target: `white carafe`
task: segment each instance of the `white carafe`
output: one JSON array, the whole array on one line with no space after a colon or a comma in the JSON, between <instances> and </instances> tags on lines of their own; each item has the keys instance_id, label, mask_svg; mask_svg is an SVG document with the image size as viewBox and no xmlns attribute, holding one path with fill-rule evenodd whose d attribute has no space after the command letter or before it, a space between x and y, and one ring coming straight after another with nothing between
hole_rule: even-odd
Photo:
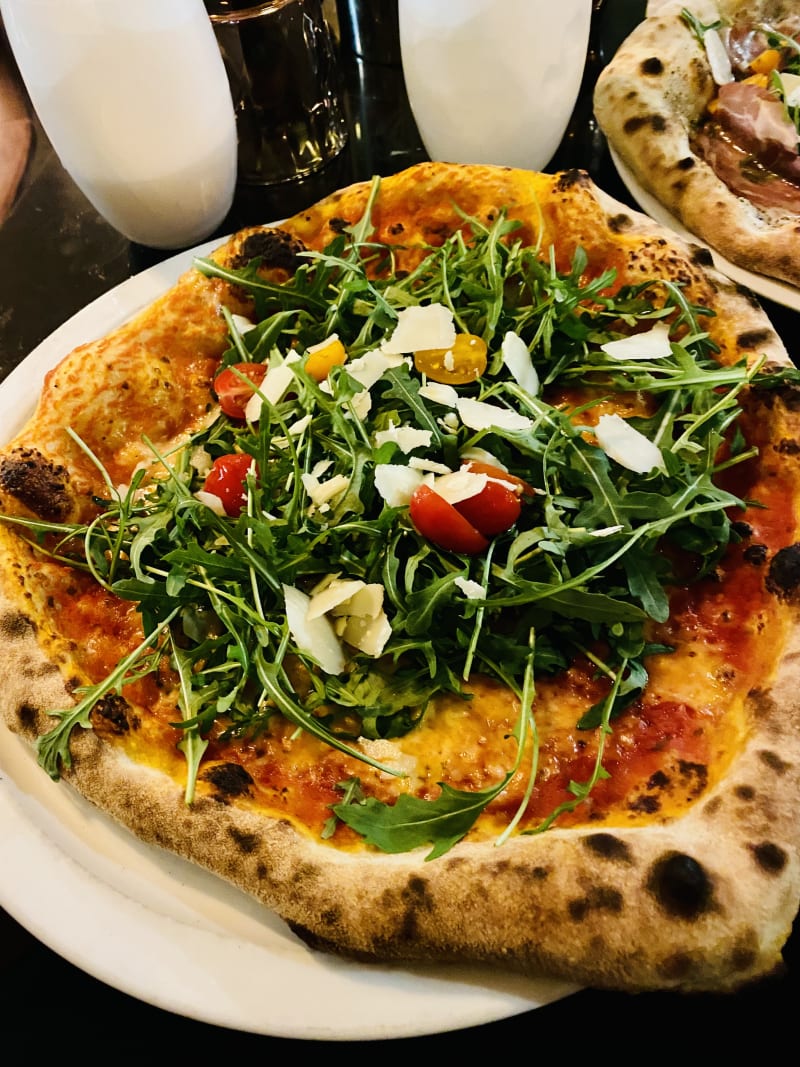
<instances>
[{"instance_id":1,"label":"white carafe","mask_svg":"<svg viewBox=\"0 0 800 1067\"><path fill-rule=\"evenodd\" d=\"M579 91L587 54L593 0L397 0L402 64L410 104L425 148L433 161L494 164L541 170L550 161L567 128Z\"/></svg>"},{"instance_id":2,"label":"white carafe","mask_svg":"<svg viewBox=\"0 0 800 1067\"><path fill-rule=\"evenodd\" d=\"M212 234L231 208L236 183L237 151L235 116L227 76L203 0L0 0L0 10L10 45L37 116L63 166L100 214L131 241L162 249L186 248Z\"/></svg>"}]
</instances>

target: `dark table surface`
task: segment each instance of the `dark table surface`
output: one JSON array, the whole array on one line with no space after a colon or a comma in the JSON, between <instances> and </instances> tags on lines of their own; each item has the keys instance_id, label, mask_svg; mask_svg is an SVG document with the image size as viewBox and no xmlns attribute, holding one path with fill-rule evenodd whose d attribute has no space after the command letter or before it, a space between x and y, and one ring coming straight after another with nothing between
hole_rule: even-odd
<instances>
[{"instance_id":1,"label":"dark table surface","mask_svg":"<svg viewBox=\"0 0 800 1067\"><path fill-rule=\"evenodd\" d=\"M414 1053L459 1056L504 1050L513 1041L529 1055L558 1053L561 1058L585 1052L613 1054L617 1062L632 1062L663 1050L664 1056L695 1056L701 1050L737 1049L746 1038L768 1054L774 1036L785 1032L800 999L800 930L797 926L784 951L784 972L734 994L696 995L665 993L627 994L584 990L541 1008L478 1026L438 1034L369 1041L303 1041L217 1027L164 1010L134 998L75 967L30 934L8 913L0 910L0 972L5 1041L22 1038L26 1050L70 1049L81 1056L158 1057L161 1051L235 1055L304 1051L330 1053L397 1048ZM31 112L33 135L27 166L9 213L0 226L0 378L4 377L44 338L89 302L168 254L129 243L99 217L65 173ZM348 182L397 171L427 158L406 99L400 65L359 58L344 47L342 57L351 130L348 148L335 163L309 181L276 189L240 188L230 214L219 229L220 237L243 225L283 218ZM591 87L598 70L643 13L644 0L607 0L597 6L590 59L573 123L547 170L581 165L610 194L635 207L615 170L591 115ZM761 301L794 356L800 320L796 311ZM0 62L15 76L13 61L0 31ZM645 1047L631 1037L647 1034ZM64 921L81 923L81 915L71 915Z\"/></svg>"}]
</instances>

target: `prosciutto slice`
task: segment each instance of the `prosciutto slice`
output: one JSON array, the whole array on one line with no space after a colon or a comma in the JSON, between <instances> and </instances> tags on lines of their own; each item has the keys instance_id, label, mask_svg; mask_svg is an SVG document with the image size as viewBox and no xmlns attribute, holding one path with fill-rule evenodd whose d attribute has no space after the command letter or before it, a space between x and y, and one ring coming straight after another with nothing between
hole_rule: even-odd
<instances>
[{"instance_id":1,"label":"prosciutto slice","mask_svg":"<svg viewBox=\"0 0 800 1067\"><path fill-rule=\"evenodd\" d=\"M782 102L771 92L754 84L734 81L719 87L718 102L712 118L695 137L696 149L732 191L763 207L778 207L800 212L800 157L798 153L798 131L787 116Z\"/></svg>"}]
</instances>

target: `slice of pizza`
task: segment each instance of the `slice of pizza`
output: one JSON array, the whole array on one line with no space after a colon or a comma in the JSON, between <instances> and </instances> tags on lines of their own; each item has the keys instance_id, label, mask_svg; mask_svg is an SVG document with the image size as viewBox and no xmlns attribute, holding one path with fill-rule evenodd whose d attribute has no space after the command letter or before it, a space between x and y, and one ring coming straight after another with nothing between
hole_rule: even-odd
<instances>
[{"instance_id":1,"label":"slice of pizza","mask_svg":"<svg viewBox=\"0 0 800 1067\"><path fill-rule=\"evenodd\" d=\"M609 143L641 187L663 205L689 231L739 267L796 285L800 284L800 154L800 13L792 0L673 0L648 5L648 15L628 36L599 76L594 95L595 115Z\"/></svg>"},{"instance_id":2,"label":"slice of pizza","mask_svg":"<svg viewBox=\"0 0 800 1067\"><path fill-rule=\"evenodd\" d=\"M503 168L430 163L342 190L281 225L238 232L126 325L66 355L48 376L30 421L0 451L2 619L7 662L0 708L5 725L31 743L31 757L144 840L194 861L262 901L313 947L362 960L468 960L616 989L731 989L776 969L800 899L800 703L797 696L800 493L798 375L760 306L713 270L707 253L608 198L581 171L548 175Z\"/></svg>"}]
</instances>

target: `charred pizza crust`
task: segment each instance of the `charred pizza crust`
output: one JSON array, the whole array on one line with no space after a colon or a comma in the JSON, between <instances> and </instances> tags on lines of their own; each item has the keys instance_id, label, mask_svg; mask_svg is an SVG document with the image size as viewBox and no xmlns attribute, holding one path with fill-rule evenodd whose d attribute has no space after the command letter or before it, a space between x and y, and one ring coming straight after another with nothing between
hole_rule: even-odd
<instances>
[{"instance_id":1,"label":"charred pizza crust","mask_svg":"<svg viewBox=\"0 0 800 1067\"><path fill-rule=\"evenodd\" d=\"M705 50L680 15L686 7L708 26L721 17L733 20L740 13L755 21L773 21L796 11L796 5L785 0L670 0L648 6L648 16L631 32L598 77L594 95L594 113L609 143L643 189L657 199L686 229L739 267L796 285L800 285L800 216L781 207L760 207L732 192L692 147L692 133L717 90Z\"/></svg>"},{"instance_id":2,"label":"charred pizza crust","mask_svg":"<svg viewBox=\"0 0 800 1067\"><path fill-rule=\"evenodd\" d=\"M800 899L800 826L795 814L800 787L800 626L800 546L788 546L765 564L764 577L775 597L776 619L788 634L775 675L747 697L741 745L723 778L683 815L637 826L581 826L511 839L503 845L465 840L438 860L426 862L426 850L392 856L364 848L339 849L253 802L248 776L239 765L213 764L202 769L195 803L187 808L181 785L156 764L137 764L107 739L135 727L136 710L102 709L103 729L75 731L68 781L83 795L142 839L199 864L257 898L313 947L362 960L474 961L608 988L708 990L732 989L777 967ZM647 219L609 200L582 174L544 176L500 169L429 164L386 180L376 218L379 228L401 225L408 244L431 232L420 219L436 209L439 240L461 222L452 205L474 192L477 211L484 179L492 191L490 212L508 199L547 246L552 236L561 254L580 242L592 257L613 259L632 272L666 273L720 313L715 322L724 359L752 350L784 363L788 357L758 304L709 268L707 254L676 240ZM76 390L60 413L55 383L73 379L101 352L127 361L129 386L148 379L152 360L176 383L189 381L185 431L206 414L211 370L180 377L201 332L212 337L202 357L212 363L222 342L213 329L220 301L240 308L242 296L190 271L155 305L110 336L70 353L48 381L42 403L26 429L0 453L0 472L23 450L40 449L48 464L64 469L56 498L69 500L68 513L82 514L90 507L91 480L58 428L58 419L102 402L112 368L84 378L82 405ZM7 727L32 744L52 723L47 710L70 705L80 677L44 597L35 594L33 557L6 527L0 527L0 620L6 649L1 715ZM260 229L236 235L216 255L226 263L241 254L246 241L322 247L334 230L358 220L369 187L359 184L286 223L287 240ZM765 393L762 420L776 449L797 438L799 402L789 390ZM3 509L36 510L37 500L0 477ZM147 412L134 406L126 420L125 449L149 423ZM100 429L90 443L110 463L121 448ZM164 440L173 441L181 426L164 428ZM118 473L140 460L134 449ZM537 196L549 221L542 228Z\"/></svg>"}]
</instances>

